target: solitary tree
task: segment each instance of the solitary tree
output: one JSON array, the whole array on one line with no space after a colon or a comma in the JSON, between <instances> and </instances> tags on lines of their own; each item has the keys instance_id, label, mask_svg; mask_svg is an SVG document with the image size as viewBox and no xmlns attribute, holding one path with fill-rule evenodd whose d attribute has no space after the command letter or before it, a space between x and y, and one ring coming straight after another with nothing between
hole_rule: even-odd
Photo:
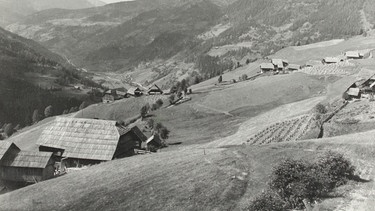
<instances>
[{"instance_id":1,"label":"solitary tree","mask_svg":"<svg viewBox=\"0 0 375 211\"><path fill-rule=\"evenodd\" d=\"M14 127L12 123L8 123L10 124L7 124L4 130L5 135L8 137L10 137L14 132Z\"/></svg>"},{"instance_id":2,"label":"solitary tree","mask_svg":"<svg viewBox=\"0 0 375 211\"><path fill-rule=\"evenodd\" d=\"M152 130L154 127L154 120L150 118L150 119L147 120L147 127Z\"/></svg>"},{"instance_id":3,"label":"solitary tree","mask_svg":"<svg viewBox=\"0 0 375 211\"><path fill-rule=\"evenodd\" d=\"M69 111L69 113L77 112L79 108L77 107L71 107Z\"/></svg>"},{"instance_id":4,"label":"solitary tree","mask_svg":"<svg viewBox=\"0 0 375 211\"><path fill-rule=\"evenodd\" d=\"M148 102L147 104L142 107L140 113L141 113L141 117L144 118L145 118L148 113L150 109L150 106Z\"/></svg>"},{"instance_id":5,"label":"solitary tree","mask_svg":"<svg viewBox=\"0 0 375 211\"><path fill-rule=\"evenodd\" d=\"M89 106L89 103L87 101L83 101L79 107L79 110L81 110Z\"/></svg>"},{"instance_id":6,"label":"solitary tree","mask_svg":"<svg viewBox=\"0 0 375 211\"><path fill-rule=\"evenodd\" d=\"M218 82L221 83L223 79L222 75L220 75L218 79Z\"/></svg>"},{"instance_id":7,"label":"solitary tree","mask_svg":"<svg viewBox=\"0 0 375 211\"><path fill-rule=\"evenodd\" d=\"M163 103L163 100L162 99L158 99L156 102L156 104L160 107L158 108L162 107Z\"/></svg>"},{"instance_id":8,"label":"solitary tree","mask_svg":"<svg viewBox=\"0 0 375 211\"><path fill-rule=\"evenodd\" d=\"M327 113L328 112L327 108L322 104L320 103L316 105L315 108L316 113L323 114Z\"/></svg>"},{"instance_id":9,"label":"solitary tree","mask_svg":"<svg viewBox=\"0 0 375 211\"><path fill-rule=\"evenodd\" d=\"M173 94L169 96L169 100L170 104L174 104L175 99L175 95Z\"/></svg>"},{"instance_id":10,"label":"solitary tree","mask_svg":"<svg viewBox=\"0 0 375 211\"><path fill-rule=\"evenodd\" d=\"M169 138L170 131L161 123L157 123L154 128L154 133L158 134L163 141L164 141Z\"/></svg>"},{"instance_id":11,"label":"solitary tree","mask_svg":"<svg viewBox=\"0 0 375 211\"><path fill-rule=\"evenodd\" d=\"M49 105L49 106L45 108L44 114L46 118L49 117L53 116L53 109L52 105Z\"/></svg>"},{"instance_id":12,"label":"solitary tree","mask_svg":"<svg viewBox=\"0 0 375 211\"><path fill-rule=\"evenodd\" d=\"M41 116L38 109L37 109L35 110L34 110L32 118L32 123L34 124L40 121L41 120Z\"/></svg>"},{"instance_id":13,"label":"solitary tree","mask_svg":"<svg viewBox=\"0 0 375 211\"><path fill-rule=\"evenodd\" d=\"M246 81L248 78L247 74L243 74L241 78L243 81Z\"/></svg>"}]
</instances>

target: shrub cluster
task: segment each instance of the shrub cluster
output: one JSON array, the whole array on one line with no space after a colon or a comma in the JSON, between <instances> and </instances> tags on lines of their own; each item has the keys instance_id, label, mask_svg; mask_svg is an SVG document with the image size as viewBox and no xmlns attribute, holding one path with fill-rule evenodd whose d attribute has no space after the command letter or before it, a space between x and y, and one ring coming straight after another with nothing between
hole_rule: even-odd
<instances>
[{"instance_id":1,"label":"shrub cluster","mask_svg":"<svg viewBox=\"0 0 375 211\"><path fill-rule=\"evenodd\" d=\"M269 183L269 191L262 194L253 200L249 208L251 210L272 210L295 209L303 209L304 205L303 201L306 200L311 202L324 197L335 188L344 184L354 176L355 167L341 154L330 151L319 157L315 163L310 163L302 160L284 159L281 163L274 167Z\"/></svg>"}]
</instances>

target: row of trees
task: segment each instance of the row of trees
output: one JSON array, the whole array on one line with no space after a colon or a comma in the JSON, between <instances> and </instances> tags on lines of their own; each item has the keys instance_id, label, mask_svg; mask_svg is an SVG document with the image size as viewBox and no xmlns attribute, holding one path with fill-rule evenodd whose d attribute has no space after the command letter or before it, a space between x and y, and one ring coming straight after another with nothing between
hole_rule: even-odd
<instances>
[{"instance_id":1,"label":"row of trees","mask_svg":"<svg viewBox=\"0 0 375 211\"><path fill-rule=\"evenodd\" d=\"M149 112L152 111L158 110L158 109L162 107L164 103L162 99L158 99L157 101L150 106L150 105L151 104L147 103L143 106L141 107L140 114L142 118L146 118Z\"/></svg>"},{"instance_id":2,"label":"row of trees","mask_svg":"<svg viewBox=\"0 0 375 211\"><path fill-rule=\"evenodd\" d=\"M38 123L40 121L46 118L61 114L62 113L57 113L53 106L49 105L42 112L38 109L34 110L31 116L31 122L24 125L26 126ZM21 124L17 124L15 127L13 123L5 123L1 129L0 131L0 140L2 140L8 138L13 135L13 133L21 129L23 129L22 128ZM90 105L87 101L83 101L79 107L72 107L69 109L65 109L62 114L67 114L71 113L76 112L85 108ZM2 132L3 134L2 136L1 134Z\"/></svg>"},{"instance_id":3,"label":"row of trees","mask_svg":"<svg viewBox=\"0 0 375 211\"><path fill-rule=\"evenodd\" d=\"M316 200L326 197L333 189L342 185L351 179L355 179L354 173L355 171L355 167L342 154L329 151L318 158L316 162L312 163L302 160L285 159L273 169L269 183L269 188L251 202L249 210L259 211L268 210L272 210L279 211L293 209L303 209L308 204Z\"/></svg>"}]
</instances>

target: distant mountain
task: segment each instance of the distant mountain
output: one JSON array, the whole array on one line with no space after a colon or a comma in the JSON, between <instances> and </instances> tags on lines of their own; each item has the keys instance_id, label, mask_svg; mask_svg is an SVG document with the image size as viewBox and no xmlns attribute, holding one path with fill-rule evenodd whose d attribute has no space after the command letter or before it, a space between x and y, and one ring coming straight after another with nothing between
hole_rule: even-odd
<instances>
[{"instance_id":1,"label":"distant mountain","mask_svg":"<svg viewBox=\"0 0 375 211\"><path fill-rule=\"evenodd\" d=\"M102 1L98 0L87 0L88 2L97 7L102 6L104 6L106 3Z\"/></svg>"},{"instance_id":2,"label":"distant mountain","mask_svg":"<svg viewBox=\"0 0 375 211\"><path fill-rule=\"evenodd\" d=\"M0 0L0 26L5 26L11 23L13 23L27 16L36 12L48 9L56 8L65 9L79 9L100 6L102 6L106 4L98 0Z\"/></svg>"},{"instance_id":3,"label":"distant mountain","mask_svg":"<svg viewBox=\"0 0 375 211\"><path fill-rule=\"evenodd\" d=\"M157 0L151 1L143 0L106 5L102 7L79 10L48 10L29 16L20 22L9 26L9 30L39 42L51 50L69 58L77 65L93 70L108 71L129 70L144 62L152 62L158 60L167 60L172 58L181 62L197 62L199 56L205 55L218 56L222 59L240 60L245 57L252 58L258 58L266 56L286 46L306 44L336 38L346 38L365 33L374 22L375 15L371 5L375 5L375 0L362 0L358 1L344 0L340 1L334 0Z\"/></svg>"},{"instance_id":4,"label":"distant mountain","mask_svg":"<svg viewBox=\"0 0 375 211\"><path fill-rule=\"evenodd\" d=\"M29 124L31 121L31 116L35 108L39 109L42 114L45 106L54 105L56 113L61 114L62 110L79 105L81 99L70 99L61 95L54 93L53 89L62 89L70 83L78 83L86 80L61 57L51 52L34 41L26 39L0 28L0 98L0 123Z\"/></svg>"}]
</instances>

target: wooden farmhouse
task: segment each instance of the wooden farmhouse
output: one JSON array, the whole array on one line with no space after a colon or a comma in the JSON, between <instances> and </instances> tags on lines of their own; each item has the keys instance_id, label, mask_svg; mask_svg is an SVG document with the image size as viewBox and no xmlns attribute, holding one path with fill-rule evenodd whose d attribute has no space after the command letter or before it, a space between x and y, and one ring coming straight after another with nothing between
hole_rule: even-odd
<instances>
[{"instance_id":1,"label":"wooden farmhouse","mask_svg":"<svg viewBox=\"0 0 375 211\"><path fill-rule=\"evenodd\" d=\"M359 59L363 58L363 54L362 56L359 52L355 51L349 51L345 53L346 58L349 59Z\"/></svg>"},{"instance_id":2,"label":"wooden farmhouse","mask_svg":"<svg viewBox=\"0 0 375 211\"><path fill-rule=\"evenodd\" d=\"M55 154L61 153L63 159L68 167L71 166L77 165L77 163L87 165L115 159L133 155L135 149L140 149L142 142L146 141L147 137L142 133L138 127L128 128L120 126L114 121L90 119L67 118L57 117L54 122L43 131L37 142L40 151L54 152Z\"/></svg>"},{"instance_id":3,"label":"wooden farmhouse","mask_svg":"<svg viewBox=\"0 0 375 211\"><path fill-rule=\"evenodd\" d=\"M4 142L0 142L0 176L1 180L8 182L29 183L35 183L52 178L53 178L54 174L54 166L55 162L53 158L52 153L48 152L36 152L20 151L20 149L12 143L7 142L3 141Z\"/></svg>"},{"instance_id":4,"label":"wooden farmhouse","mask_svg":"<svg viewBox=\"0 0 375 211\"><path fill-rule=\"evenodd\" d=\"M287 68L289 69L287 70L293 71L297 71L301 69L301 66L297 64L289 64Z\"/></svg>"},{"instance_id":5,"label":"wooden farmhouse","mask_svg":"<svg viewBox=\"0 0 375 211\"><path fill-rule=\"evenodd\" d=\"M273 71L275 70L275 66L271 63L262 63L261 65L260 63L260 68L262 73L264 73L268 72Z\"/></svg>"},{"instance_id":6,"label":"wooden farmhouse","mask_svg":"<svg viewBox=\"0 0 375 211\"><path fill-rule=\"evenodd\" d=\"M148 89L148 94L151 95L159 94L163 94L163 91L155 84Z\"/></svg>"},{"instance_id":7,"label":"wooden farmhouse","mask_svg":"<svg viewBox=\"0 0 375 211\"><path fill-rule=\"evenodd\" d=\"M275 67L277 71L278 70L280 71L284 70L284 68L288 66L288 61L280 59L272 59L271 62Z\"/></svg>"},{"instance_id":8,"label":"wooden farmhouse","mask_svg":"<svg viewBox=\"0 0 375 211\"><path fill-rule=\"evenodd\" d=\"M127 92L126 97L132 97L130 96L137 97L138 97L144 94L143 93L139 88L132 87L134 88L130 88Z\"/></svg>"},{"instance_id":9,"label":"wooden farmhouse","mask_svg":"<svg viewBox=\"0 0 375 211\"><path fill-rule=\"evenodd\" d=\"M335 64L340 62L341 60L340 58L332 57L327 57L323 59L322 62L324 64Z\"/></svg>"},{"instance_id":10,"label":"wooden farmhouse","mask_svg":"<svg viewBox=\"0 0 375 211\"><path fill-rule=\"evenodd\" d=\"M351 98L360 98L360 89L358 88L349 88L347 92L348 96Z\"/></svg>"}]
</instances>

